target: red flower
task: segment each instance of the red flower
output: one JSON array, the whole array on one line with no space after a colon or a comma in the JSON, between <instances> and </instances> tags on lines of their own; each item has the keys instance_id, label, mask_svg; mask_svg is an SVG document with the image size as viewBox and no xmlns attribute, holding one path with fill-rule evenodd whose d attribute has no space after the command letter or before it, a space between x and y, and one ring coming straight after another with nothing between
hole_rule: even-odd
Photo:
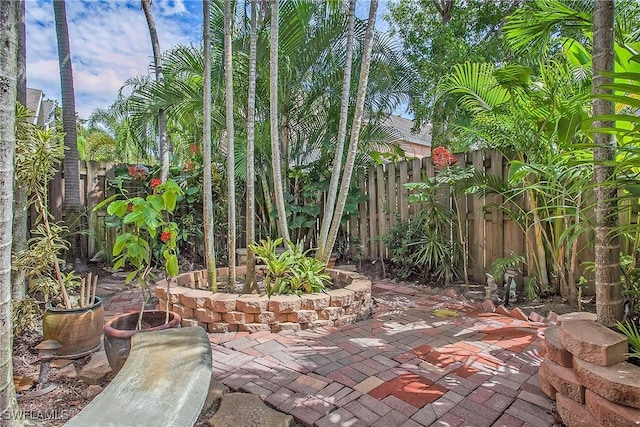
<instances>
[{"instance_id":1,"label":"red flower","mask_svg":"<svg viewBox=\"0 0 640 427\"><path fill-rule=\"evenodd\" d=\"M146 169L138 166L129 166L127 167L129 175L135 179L141 179L145 177L147 172Z\"/></svg>"},{"instance_id":2,"label":"red flower","mask_svg":"<svg viewBox=\"0 0 640 427\"><path fill-rule=\"evenodd\" d=\"M443 169L456 163L457 161L456 157L451 153L449 149L440 146L433 149L432 158L434 165L437 170Z\"/></svg>"},{"instance_id":3,"label":"red flower","mask_svg":"<svg viewBox=\"0 0 640 427\"><path fill-rule=\"evenodd\" d=\"M165 232L162 232L160 236L160 239L164 244L172 238L172 233L169 231Z\"/></svg>"},{"instance_id":4,"label":"red flower","mask_svg":"<svg viewBox=\"0 0 640 427\"><path fill-rule=\"evenodd\" d=\"M153 178L152 180L151 178L150 185L153 189L161 184L161 180L158 178Z\"/></svg>"},{"instance_id":5,"label":"red flower","mask_svg":"<svg viewBox=\"0 0 640 427\"><path fill-rule=\"evenodd\" d=\"M191 144L189 148L190 154L193 155L198 154L200 150L198 145L196 144Z\"/></svg>"},{"instance_id":6,"label":"red flower","mask_svg":"<svg viewBox=\"0 0 640 427\"><path fill-rule=\"evenodd\" d=\"M191 161L189 160L184 163L183 168L184 171L192 171L194 168L194 163Z\"/></svg>"},{"instance_id":7,"label":"red flower","mask_svg":"<svg viewBox=\"0 0 640 427\"><path fill-rule=\"evenodd\" d=\"M128 203L127 206L127 212L132 212L133 210L133 205L132 203Z\"/></svg>"}]
</instances>

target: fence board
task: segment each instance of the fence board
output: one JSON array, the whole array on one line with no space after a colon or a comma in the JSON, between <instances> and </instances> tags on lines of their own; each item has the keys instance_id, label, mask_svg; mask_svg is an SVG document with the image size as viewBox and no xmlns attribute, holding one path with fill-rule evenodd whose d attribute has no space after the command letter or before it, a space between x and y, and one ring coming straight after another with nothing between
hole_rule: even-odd
<instances>
[{"instance_id":1,"label":"fence board","mask_svg":"<svg viewBox=\"0 0 640 427\"><path fill-rule=\"evenodd\" d=\"M470 265L470 271L474 280L479 281L484 280L485 266L485 234L484 213L483 211L485 203L484 197L480 196L475 196L473 200L472 222L473 236L469 246L471 260ZM474 167L478 170L484 170L484 160L482 151L475 151L471 153L471 161Z\"/></svg>"},{"instance_id":2,"label":"fence board","mask_svg":"<svg viewBox=\"0 0 640 427\"><path fill-rule=\"evenodd\" d=\"M407 221L409 218L408 193L408 189L404 186L407 182L408 176L408 166L406 161L399 162L399 198L398 203L399 205L400 217L403 221Z\"/></svg>"},{"instance_id":3,"label":"fence board","mask_svg":"<svg viewBox=\"0 0 640 427\"><path fill-rule=\"evenodd\" d=\"M376 167L376 182L377 204L378 227L376 235L374 236L377 243L378 251L378 256L385 258L385 245L381 238L386 234L387 227L386 210L386 205L388 197L386 189L384 168L382 164Z\"/></svg>"},{"instance_id":4,"label":"fence board","mask_svg":"<svg viewBox=\"0 0 640 427\"><path fill-rule=\"evenodd\" d=\"M377 215L378 211L377 208L378 200L376 190L376 178L375 167L369 168L368 181L368 189L369 199L368 203L369 209L368 208L369 216L369 230L368 239L369 255L370 259L377 259L378 257L377 243L374 238L377 234Z\"/></svg>"},{"instance_id":5,"label":"fence board","mask_svg":"<svg viewBox=\"0 0 640 427\"><path fill-rule=\"evenodd\" d=\"M396 223L396 218L398 210L398 203L397 199L398 193L396 186L396 168L393 163L389 163L386 167L387 171L388 188L387 193L388 224L390 230L394 227Z\"/></svg>"}]
</instances>

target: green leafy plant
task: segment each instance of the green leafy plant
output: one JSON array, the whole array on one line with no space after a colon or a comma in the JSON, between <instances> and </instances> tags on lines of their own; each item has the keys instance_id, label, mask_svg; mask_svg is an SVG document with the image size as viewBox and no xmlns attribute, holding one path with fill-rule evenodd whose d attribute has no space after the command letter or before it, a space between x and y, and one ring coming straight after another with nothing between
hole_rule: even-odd
<instances>
[{"instance_id":1,"label":"green leafy plant","mask_svg":"<svg viewBox=\"0 0 640 427\"><path fill-rule=\"evenodd\" d=\"M640 359L640 333L636 324L628 320L627 319L624 323L618 322L617 325L618 330L627 337L629 344L632 348L630 352L627 355L628 358L633 358Z\"/></svg>"},{"instance_id":2,"label":"green leafy plant","mask_svg":"<svg viewBox=\"0 0 640 427\"><path fill-rule=\"evenodd\" d=\"M489 269L492 276L497 280L502 281L507 269L510 268L516 268L516 270L521 271L520 265L526 261L524 256L511 252L509 257L498 258L493 261Z\"/></svg>"},{"instance_id":3,"label":"green leafy plant","mask_svg":"<svg viewBox=\"0 0 640 427\"><path fill-rule=\"evenodd\" d=\"M127 283L136 280L143 290L145 295L137 328L141 328L142 313L148 294L147 285L150 279L156 277L153 272L152 241L160 240L161 248L163 269L167 280L167 293L171 293L169 286L171 278L179 275L179 269L177 247L178 226L172 219L172 215L176 207L177 198L184 193L176 182L170 179L163 183L158 180L151 180L151 185L153 192L144 198L140 197L127 198L123 200L117 199L118 195L108 199L95 208L100 210L108 202L107 213L122 219L120 230L113 247L114 265L116 269L130 266L134 268L126 277ZM167 304L167 323L169 319L169 304Z\"/></svg>"},{"instance_id":4,"label":"green leafy plant","mask_svg":"<svg viewBox=\"0 0 640 427\"><path fill-rule=\"evenodd\" d=\"M23 331L36 329L36 325L42 314L37 300L33 298L27 298L17 301L13 301L12 305L13 313L13 320L12 320L14 336L18 336L22 334Z\"/></svg>"},{"instance_id":5,"label":"green leafy plant","mask_svg":"<svg viewBox=\"0 0 640 427\"><path fill-rule=\"evenodd\" d=\"M325 273L325 265L320 261L307 255L311 250L303 251L296 245L287 241L286 248L282 253L278 254L276 250L283 242L283 238L262 240L259 244L249 245L250 248L265 265L267 270L265 277L265 292L269 297L273 295L313 293L325 291L327 286L331 279L329 275Z\"/></svg>"},{"instance_id":6,"label":"green leafy plant","mask_svg":"<svg viewBox=\"0 0 640 427\"><path fill-rule=\"evenodd\" d=\"M35 227L27 249L14 254L11 268L23 270L32 290L40 289L44 296L45 302L51 302L52 298L60 295L65 308L72 308L66 284L70 282L61 269L61 254L68 250L70 244L63 237L68 231L64 224L54 222L48 207L48 196L49 182L58 171L58 167L64 156L64 143L61 134L48 130L43 130L27 122L30 115L29 110L18 104L16 108L16 114L18 125L16 131L17 136L15 166L16 179L20 185L26 188L29 194L29 205L34 206L37 213Z\"/></svg>"}]
</instances>

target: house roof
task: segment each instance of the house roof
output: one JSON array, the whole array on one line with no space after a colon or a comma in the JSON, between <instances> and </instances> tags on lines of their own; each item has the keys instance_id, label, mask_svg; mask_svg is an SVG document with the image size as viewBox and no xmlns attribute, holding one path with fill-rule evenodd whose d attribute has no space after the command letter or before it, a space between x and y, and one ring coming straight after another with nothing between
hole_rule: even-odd
<instances>
[{"instance_id":1,"label":"house roof","mask_svg":"<svg viewBox=\"0 0 640 427\"><path fill-rule=\"evenodd\" d=\"M431 132L432 126L429 124L426 125L415 134L412 130L414 123L412 120L395 115L390 115L382 123L383 125L388 126L396 130L399 134L399 139L406 142L427 146L431 146Z\"/></svg>"},{"instance_id":2,"label":"house roof","mask_svg":"<svg viewBox=\"0 0 640 427\"><path fill-rule=\"evenodd\" d=\"M26 107L34 113L33 121L34 125L37 121L41 113L40 109L42 104L43 93L40 89L27 88L27 92Z\"/></svg>"}]
</instances>

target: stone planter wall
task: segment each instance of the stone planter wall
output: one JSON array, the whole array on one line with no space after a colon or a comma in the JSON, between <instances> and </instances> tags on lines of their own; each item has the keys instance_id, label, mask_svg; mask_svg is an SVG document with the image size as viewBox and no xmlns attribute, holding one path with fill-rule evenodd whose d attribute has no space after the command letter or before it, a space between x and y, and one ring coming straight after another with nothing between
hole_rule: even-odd
<instances>
[{"instance_id":1,"label":"stone planter wall","mask_svg":"<svg viewBox=\"0 0 640 427\"><path fill-rule=\"evenodd\" d=\"M371 312L371 282L364 276L357 273L333 269L326 269L333 280L333 288L326 293L305 294L301 296L291 295L273 296L269 298L265 295L246 295L227 293L213 293L209 291L206 270L198 271L182 274L172 283L170 299L171 309L183 317L183 326L201 325L210 333L221 333L239 331L253 332L309 329L326 326L339 326L353 323L360 318L368 317ZM167 302L166 281L161 281L156 284L155 292L158 298L160 308L165 309ZM218 269L218 275L224 275L225 271ZM243 274L243 269L239 268L237 275Z\"/></svg>"},{"instance_id":2,"label":"stone planter wall","mask_svg":"<svg viewBox=\"0 0 640 427\"><path fill-rule=\"evenodd\" d=\"M621 427L630 426L640 427L640 367L624 361L629 348L626 337L595 322L595 315L588 313L574 313L557 317L557 326L548 327L545 331L544 359L539 369L540 388L551 398L556 400L557 411L567 427L601 426Z\"/></svg>"}]
</instances>

